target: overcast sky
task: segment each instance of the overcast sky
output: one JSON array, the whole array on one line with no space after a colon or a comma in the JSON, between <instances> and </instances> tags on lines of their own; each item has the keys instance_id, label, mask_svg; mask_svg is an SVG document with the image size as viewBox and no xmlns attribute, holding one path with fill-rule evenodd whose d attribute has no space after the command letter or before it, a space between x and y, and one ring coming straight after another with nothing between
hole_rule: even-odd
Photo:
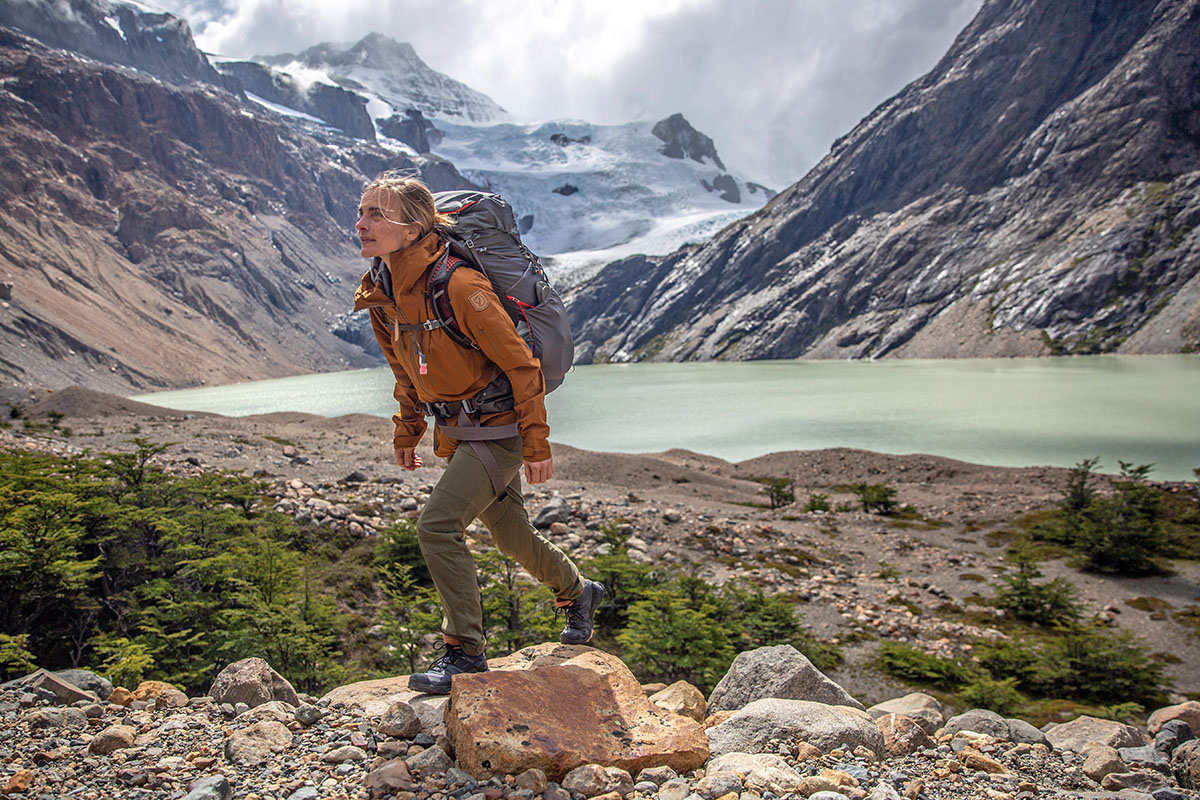
<instances>
[{"instance_id":1,"label":"overcast sky","mask_svg":"<svg viewBox=\"0 0 1200 800\"><path fill-rule=\"evenodd\" d=\"M489 95L523 122L573 118L600 123L657 120L679 111L699 130L711 137L729 170L779 189L801 178L828 150L832 142L906 84L929 70L979 9L982 0L339 0L150 0L188 19L199 45L204 51L235 57L298 51L323 41L353 42L374 31L411 43L428 65Z\"/></svg>"}]
</instances>

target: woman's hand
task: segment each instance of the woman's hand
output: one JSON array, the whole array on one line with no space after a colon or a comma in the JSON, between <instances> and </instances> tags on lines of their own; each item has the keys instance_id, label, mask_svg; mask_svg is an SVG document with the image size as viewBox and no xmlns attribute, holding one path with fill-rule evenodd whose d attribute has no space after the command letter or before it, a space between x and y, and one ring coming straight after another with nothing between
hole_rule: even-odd
<instances>
[{"instance_id":1,"label":"woman's hand","mask_svg":"<svg viewBox=\"0 0 1200 800\"><path fill-rule=\"evenodd\" d=\"M553 472L553 458L537 462L524 462L525 477L527 482L532 485L542 483L552 478Z\"/></svg>"},{"instance_id":2,"label":"woman's hand","mask_svg":"<svg viewBox=\"0 0 1200 800\"><path fill-rule=\"evenodd\" d=\"M412 471L422 466L424 461L416 454L416 447L396 447L394 450L397 464L403 469L408 471Z\"/></svg>"}]
</instances>

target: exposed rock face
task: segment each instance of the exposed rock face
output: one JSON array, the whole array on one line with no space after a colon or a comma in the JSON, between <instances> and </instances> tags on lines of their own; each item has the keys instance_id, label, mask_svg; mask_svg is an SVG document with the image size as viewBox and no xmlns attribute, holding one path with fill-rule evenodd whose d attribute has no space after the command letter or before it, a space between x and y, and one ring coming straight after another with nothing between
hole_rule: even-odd
<instances>
[{"instance_id":1,"label":"exposed rock face","mask_svg":"<svg viewBox=\"0 0 1200 800\"><path fill-rule=\"evenodd\" d=\"M104 62L129 66L171 82L200 81L218 86L227 85L195 45L187 22L181 18L134 3L110 3L105 0L0 0L0 20L4 26L17 29L52 47L71 50Z\"/></svg>"},{"instance_id":2,"label":"exposed rock face","mask_svg":"<svg viewBox=\"0 0 1200 800\"><path fill-rule=\"evenodd\" d=\"M266 100L319 118L353 138L375 141L375 129L365 107L365 99L341 87L319 82L313 83L306 87L300 85L289 75L258 63L257 62L222 62L217 66L221 73L236 80L242 89Z\"/></svg>"},{"instance_id":3,"label":"exposed rock face","mask_svg":"<svg viewBox=\"0 0 1200 800\"><path fill-rule=\"evenodd\" d=\"M413 169L438 189L470 187L448 163L433 157L416 159L309 124L302 125L270 113L249 113L245 100L205 82L170 82L54 49L0 25L0 153L0 273L12 286L10 305L0 311L0 379L52 388L78 383L118 392L209 382L220 383L379 363L374 355L331 334L326 321L347 308L363 268L352 232L361 186L370 177L387 168Z\"/></svg>"},{"instance_id":4,"label":"exposed rock face","mask_svg":"<svg viewBox=\"0 0 1200 800\"><path fill-rule=\"evenodd\" d=\"M658 258L632 258L609 266L567 300L577 338L577 362L596 361L830 357L1019 355L1108 351L1165 353L1200 347L1200 247L1200 2L989 0L932 71L883 104L842 139L816 168L755 215L729 226L706 245Z\"/></svg>"},{"instance_id":5,"label":"exposed rock face","mask_svg":"<svg viewBox=\"0 0 1200 800\"><path fill-rule=\"evenodd\" d=\"M677 113L656 123L651 132L665 143L660 152L671 158L688 158L701 163L707 158L723 171L725 166L719 157L712 139L696 130L681 114Z\"/></svg>"},{"instance_id":6,"label":"exposed rock face","mask_svg":"<svg viewBox=\"0 0 1200 800\"><path fill-rule=\"evenodd\" d=\"M421 154L426 154L444 138L444 134L434 126L432 122L425 118L419 109L409 107L403 119L398 114L378 121L380 132L389 137L405 143Z\"/></svg>"}]
</instances>

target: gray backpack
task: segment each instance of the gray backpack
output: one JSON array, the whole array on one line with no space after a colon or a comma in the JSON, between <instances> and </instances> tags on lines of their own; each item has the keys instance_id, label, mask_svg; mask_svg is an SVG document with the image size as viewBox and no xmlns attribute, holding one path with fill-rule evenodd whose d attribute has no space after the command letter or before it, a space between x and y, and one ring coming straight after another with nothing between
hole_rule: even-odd
<instances>
[{"instance_id":1,"label":"gray backpack","mask_svg":"<svg viewBox=\"0 0 1200 800\"><path fill-rule=\"evenodd\" d=\"M478 350L477 345L465 336L455 321L446 287L455 268L464 264L483 273L488 279L517 330L541 364L547 393L560 386L573 362L573 339L564 303L549 281L537 257L521 242L517 225L510 205L498 195L475 191L450 191L433 194L437 210L455 220L455 227L447 238L447 253L430 271L428 282L430 300L436 316L452 339L462 346Z\"/></svg>"}]
</instances>

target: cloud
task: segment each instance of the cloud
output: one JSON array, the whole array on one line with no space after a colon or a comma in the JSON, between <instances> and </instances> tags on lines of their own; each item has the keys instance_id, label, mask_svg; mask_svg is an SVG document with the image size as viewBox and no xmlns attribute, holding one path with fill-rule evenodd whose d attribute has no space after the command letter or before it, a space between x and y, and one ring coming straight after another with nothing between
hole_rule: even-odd
<instances>
[{"instance_id":1,"label":"cloud","mask_svg":"<svg viewBox=\"0 0 1200 800\"><path fill-rule=\"evenodd\" d=\"M390 2L298 0L158 0L165 7L188 18L202 49L230 56L295 52L322 41L354 41L374 31L411 43L427 64L487 94L518 117L536 120L579 118L601 123L662 118L678 111L713 140L729 168L779 189L797 180L827 152L833 141L906 84L931 68L978 9L982 0L680 0L608 0L604 3L563 0L396 0Z\"/></svg>"}]
</instances>

